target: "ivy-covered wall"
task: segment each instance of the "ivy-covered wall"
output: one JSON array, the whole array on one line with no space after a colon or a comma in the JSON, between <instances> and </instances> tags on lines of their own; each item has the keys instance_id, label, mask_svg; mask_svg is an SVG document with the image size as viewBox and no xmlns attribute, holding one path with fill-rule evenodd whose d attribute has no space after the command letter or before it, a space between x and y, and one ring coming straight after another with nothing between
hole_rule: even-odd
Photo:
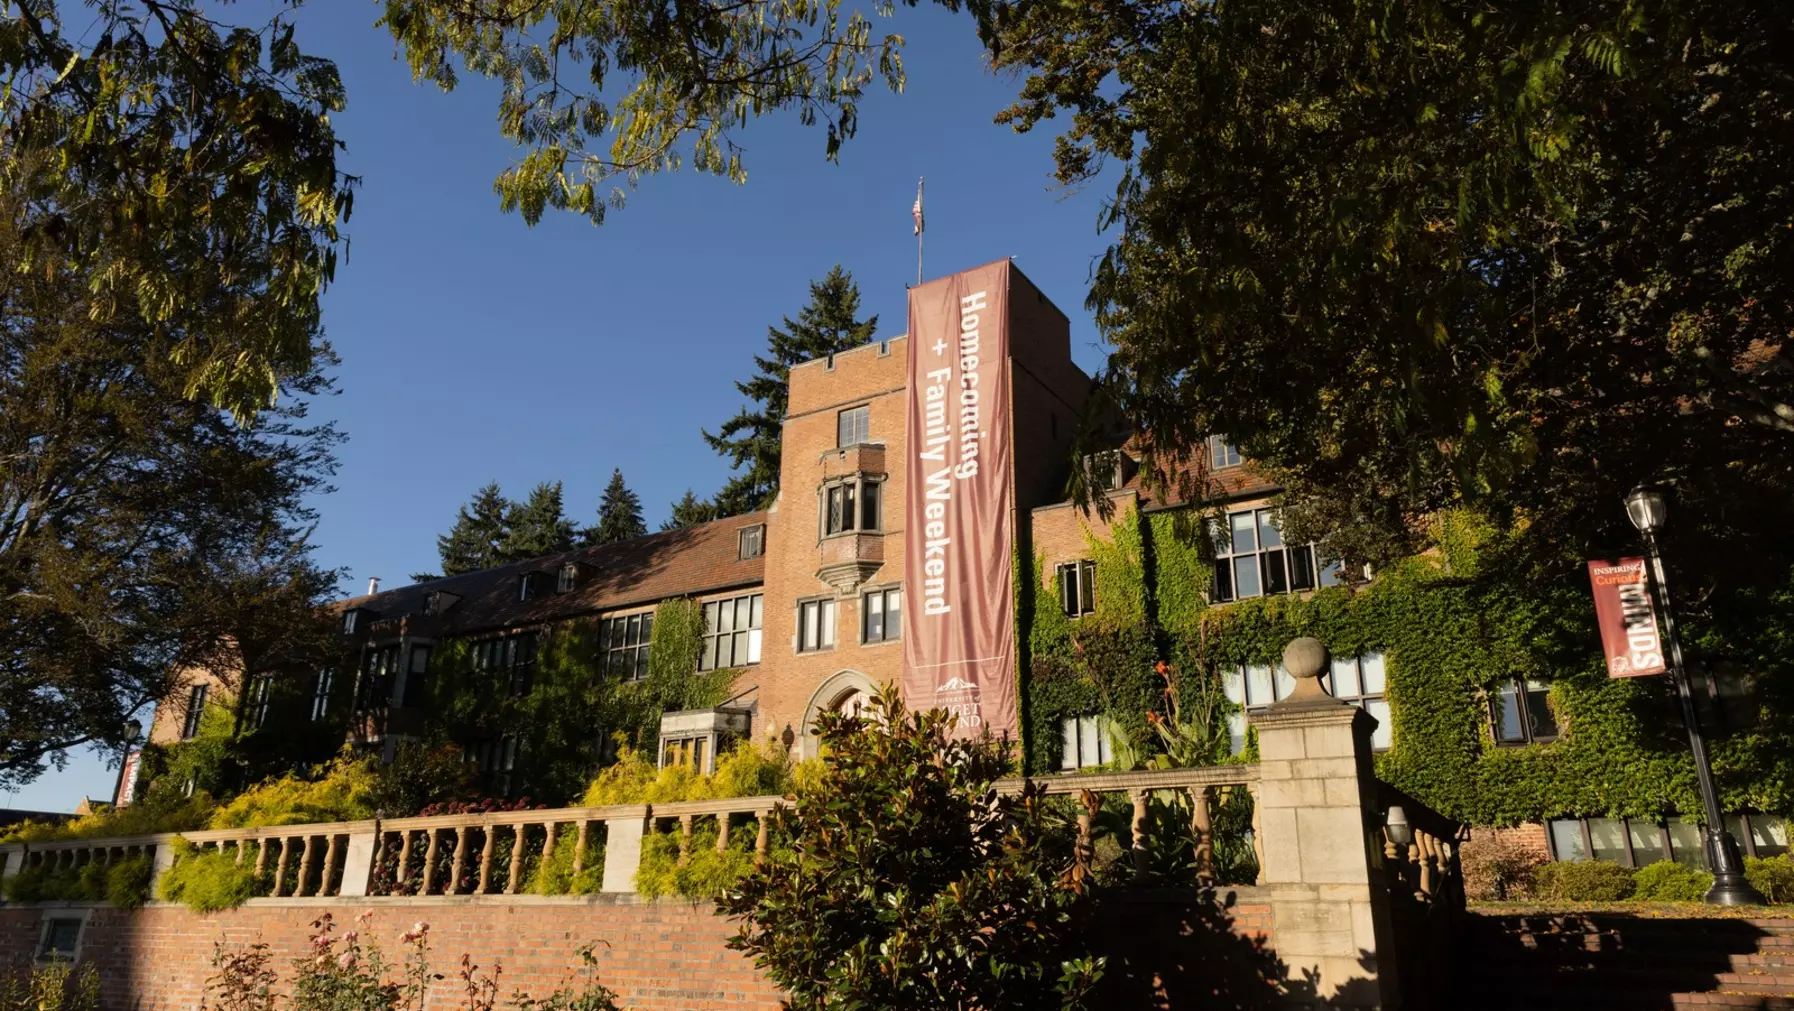
<instances>
[{"instance_id":1,"label":"ivy-covered wall","mask_svg":"<svg viewBox=\"0 0 1794 1011\"><path fill-rule=\"evenodd\" d=\"M1186 721L1193 696L1215 699L1223 672L1247 663L1276 663L1291 638L1314 635L1338 657L1384 652L1394 748L1378 758L1379 776L1448 815L1477 824L1510 824L1567 814L1655 816L1674 811L1698 818L1699 808L1687 743L1668 678L1607 679L1587 589L1573 574L1514 571L1505 564L1501 534L1469 515L1446 516L1434 527L1435 550L1379 573L1367 584L1208 606L1212 554L1195 513L1175 509L1142 514L1131 508L1112 522L1110 537L1088 534L1088 556L1096 562L1096 613L1073 620L1063 615L1044 556L1016 569L1031 585L1018 586L1025 650L1023 682L1027 764L1034 772L1058 768L1062 717L1106 713L1135 741L1146 741L1149 715L1166 713L1166 684L1180 679ZM1794 735L1788 686L1794 679L1794 634L1794 603L1793 584L1776 593L1758 594L1725 611L1731 625L1697 624L1690 637L1695 657L1743 666L1754 694L1755 725L1720 735L1711 748L1726 807L1794 813ZM1556 741L1519 747L1494 745L1486 698L1500 682L1515 677L1544 681L1562 732ZM1224 703L1210 708L1217 760L1225 758Z\"/></svg>"},{"instance_id":2,"label":"ivy-covered wall","mask_svg":"<svg viewBox=\"0 0 1794 1011\"><path fill-rule=\"evenodd\" d=\"M439 640L430 655L427 736L431 742L453 745L472 755L481 745L510 735L517 740L516 756L506 792L552 802L575 802L607 755L606 745L620 735L626 744L653 752L662 712L715 706L726 700L737 670L696 671L703 630L701 608L696 602L682 598L662 601L656 610L646 678L633 683L600 674L599 618L581 617L538 628L536 669L531 689L524 695L511 695L508 678L474 670L471 639Z\"/></svg>"}]
</instances>

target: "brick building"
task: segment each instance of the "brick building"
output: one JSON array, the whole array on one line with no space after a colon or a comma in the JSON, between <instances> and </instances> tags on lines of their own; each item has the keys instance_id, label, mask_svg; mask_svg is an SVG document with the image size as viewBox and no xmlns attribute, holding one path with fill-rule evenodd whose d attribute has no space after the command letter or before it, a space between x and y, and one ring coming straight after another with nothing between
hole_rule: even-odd
<instances>
[{"instance_id":1,"label":"brick building","mask_svg":"<svg viewBox=\"0 0 1794 1011\"><path fill-rule=\"evenodd\" d=\"M294 677L310 681L300 701L306 720L324 722L346 718L352 739L391 751L391 743L423 732L433 652L454 639L471 642L475 666L520 687L530 680L545 629L574 619L597 620L602 644L595 674L628 680L645 670L656 608L665 600L684 597L702 606L706 629L697 669L737 669L734 688L723 712L681 713L667 719L663 735L680 744L670 754L703 759L728 737L779 738L800 755L814 752L809 729L818 710L854 706L877 686L902 675L903 521L907 340L900 336L792 368L779 495L769 510L340 601L345 662ZM1014 439L1013 495L1020 515L1063 499L1070 442L1091 381L1071 360L1068 318L1019 271L1009 267L1012 415L1002 420ZM178 703L160 707L149 740L165 746L196 735L206 706L241 705L251 730L264 724L274 687L266 681L232 693L219 679L196 674ZM482 766L507 767L516 742L505 736L473 749Z\"/></svg>"},{"instance_id":2,"label":"brick building","mask_svg":"<svg viewBox=\"0 0 1794 1011\"><path fill-rule=\"evenodd\" d=\"M340 601L343 661L234 693L207 676L195 676L185 699L159 708L151 740L165 745L196 734L208 706L238 706L240 725L254 731L284 708L290 721L393 754L394 742L426 733L445 656L514 699L539 690L536 671L549 665L555 630L582 622L594 644L571 665L585 678L619 684L642 678L649 667L657 614L671 601L688 601L703 613L695 673L731 670L733 679L719 703L668 713L660 723L659 757L705 764L731 739L778 740L800 757L815 753L811 727L818 712L852 707L903 671L907 339L899 336L792 368L778 499L762 512ZM1251 747L1245 716L1283 697L1293 686L1266 641L1247 649L1223 640L1256 632L1224 612L1276 619L1283 600L1304 602L1345 581L1340 570L1308 545L1284 543L1269 505L1276 490L1219 437L1208 444L1197 505L1145 484L1124 452L1104 482L1111 510L1083 511L1066 500L1070 445L1093 382L1071 361L1068 319L1023 274L1009 266L1010 399L1011 475L1022 598L1016 603L1023 753L1035 773L1108 763L1118 710L1141 717L1129 732L1147 733L1144 712L1161 705L1154 660L1174 657L1179 634L1203 640L1225 704L1217 709L1234 753ZM1403 747L1433 749L1389 771L1459 762L1463 781L1526 761L1542 769L1573 747L1575 717L1549 683L1485 650L1489 670L1462 663L1424 669L1416 649L1352 634L1337 641L1327 688L1378 718L1374 746L1401 759ZM1583 759L1559 762L1577 788L1543 790L1544 800L1467 801L1452 813L1499 808L1516 841L1558 859L1703 860L1695 827L1676 816L1673 793L1622 795L1583 774L1593 752L1636 753L1645 734L1609 741L1583 721ZM596 768L610 728L590 725L544 745L505 728L458 734L457 743L508 793L541 788L509 773L529 747L555 746ZM1737 803L1733 834L1751 855L1787 850L1783 810ZM1096 627L1129 647L1105 660L1114 669L1090 674L1097 661L1067 656L1097 644ZM1342 609L1367 596L1363 579L1330 598ZM1673 740L1650 753L1664 768L1684 759ZM1199 515L1207 536L1189 536L1187 519ZM1065 688L1078 662L1085 666L1075 691ZM1177 599L1199 602L1173 614Z\"/></svg>"}]
</instances>

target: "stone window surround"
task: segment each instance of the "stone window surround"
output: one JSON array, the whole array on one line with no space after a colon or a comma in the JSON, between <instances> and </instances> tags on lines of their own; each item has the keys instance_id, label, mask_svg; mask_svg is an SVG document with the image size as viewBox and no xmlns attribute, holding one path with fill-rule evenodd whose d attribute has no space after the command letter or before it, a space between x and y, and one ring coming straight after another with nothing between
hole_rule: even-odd
<instances>
[{"instance_id":1,"label":"stone window surround","mask_svg":"<svg viewBox=\"0 0 1794 1011\"><path fill-rule=\"evenodd\" d=\"M863 648L877 648L897 645L901 645L901 609L899 613L899 632L894 635L887 635L880 640L868 641L865 637L865 611L867 598L873 594L880 594L895 591L899 594L899 601L902 602L902 582L890 582L881 584L863 586L857 598L857 602L860 612L856 617L856 625L858 629L858 645Z\"/></svg>"},{"instance_id":2,"label":"stone window surround","mask_svg":"<svg viewBox=\"0 0 1794 1011\"><path fill-rule=\"evenodd\" d=\"M803 655L832 652L840 647L839 624L840 616L839 597L834 594L822 594L800 598L793 604L794 628L791 646L794 654ZM810 607L816 607L820 613L818 619L818 636L826 636L827 642L805 646L805 610ZM831 620L825 629L823 623L823 613Z\"/></svg>"},{"instance_id":3,"label":"stone window surround","mask_svg":"<svg viewBox=\"0 0 1794 1011\"><path fill-rule=\"evenodd\" d=\"M798 746L801 758L815 758L819 752L819 741L813 732L817 713L832 710L856 691L870 696L878 692L879 686L870 676L858 670L844 667L826 679L812 692L803 709L804 716L799 735Z\"/></svg>"},{"instance_id":4,"label":"stone window surround","mask_svg":"<svg viewBox=\"0 0 1794 1011\"><path fill-rule=\"evenodd\" d=\"M886 497L882 486L888 479L888 475L860 471L826 478L818 487L817 493L819 541L865 534L881 534L885 532L885 517ZM832 490L849 485L854 487L852 518L855 525L833 532L829 531L829 495ZM876 489L875 523L870 526L859 525L864 518L864 489L869 486Z\"/></svg>"}]
</instances>

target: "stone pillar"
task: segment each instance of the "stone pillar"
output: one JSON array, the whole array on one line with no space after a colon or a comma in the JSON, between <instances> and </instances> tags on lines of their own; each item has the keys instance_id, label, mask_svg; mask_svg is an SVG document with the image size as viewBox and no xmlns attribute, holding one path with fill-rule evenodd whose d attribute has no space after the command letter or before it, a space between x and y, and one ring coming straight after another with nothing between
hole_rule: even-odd
<instances>
[{"instance_id":1,"label":"stone pillar","mask_svg":"<svg viewBox=\"0 0 1794 1011\"><path fill-rule=\"evenodd\" d=\"M369 895L375 860L375 852L381 831L377 821L374 828L368 831L350 833L347 837L347 845L344 850L342 875L338 895L345 897L357 897Z\"/></svg>"},{"instance_id":2,"label":"stone pillar","mask_svg":"<svg viewBox=\"0 0 1794 1011\"><path fill-rule=\"evenodd\" d=\"M1259 882L1273 906L1272 945L1287 967L1295 993L1316 1005L1338 1008L1396 1008L1400 1002L1395 980L1391 918L1378 845L1376 782L1372 773L1370 735L1376 720L1357 707L1328 696L1318 679L1327 666L1326 648L1312 638L1295 639L1284 652L1284 667L1298 682L1290 696L1251 718L1258 735L1261 778L1255 790L1262 857Z\"/></svg>"},{"instance_id":3,"label":"stone pillar","mask_svg":"<svg viewBox=\"0 0 1794 1011\"><path fill-rule=\"evenodd\" d=\"M606 836L603 862L601 892L610 893L634 893L636 888L634 879L640 862L644 836L651 830L648 823L649 809L645 804L624 817L606 819Z\"/></svg>"},{"instance_id":4,"label":"stone pillar","mask_svg":"<svg viewBox=\"0 0 1794 1011\"><path fill-rule=\"evenodd\" d=\"M161 881L165 873L172 868L175 858L174 848L171 837L165 837L154 844L151 875L148 892L153 900L161 897Z\"/></svg>"}]
</instances>

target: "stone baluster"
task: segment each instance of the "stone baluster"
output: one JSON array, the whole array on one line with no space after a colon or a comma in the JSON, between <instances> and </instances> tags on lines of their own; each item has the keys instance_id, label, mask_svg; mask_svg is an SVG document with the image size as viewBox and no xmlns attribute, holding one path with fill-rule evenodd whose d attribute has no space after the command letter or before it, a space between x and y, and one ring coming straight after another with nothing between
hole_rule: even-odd
<instances>
[{"instance_id":1,"label":"stone baluster","mask_svg":"<svg viewBox=\"0 0 1794 1011\"><path fill-rule=\"evenodd\" d=\"M514 826L514 844L510 862L507 884L505 894L516 894L520 886L524 864L527 837L526 832L527 826L523 823L519 823Z\"/></svg>"},{"instance_id":2,"label":"stone baluster","mask_svg":"<svg viewBox=\"0 0 1794 1011\"><path fill-rule=\"evenodd\" d=\"M327 837L323 861L316 895L332 895L331 882L341 850L340 837L334 832Z\"/></svg>"},{"instance_id":3,"label":"stone baluster","mask_svg":"<svg viewBox=\"0 0 1794 1011\"><path fill-rule=\"evenodd\" d=\"M258 877L266 873L269 847L266 837L258 837L256 841L257 848L254 871Z\"/></svg>"},{"instance_id":4,"label":"stone baluster","mask_svg":"<svg viewBox=\"0 0 1794 1011\"><path fill-rule=\"evenodd\" d=\"M483 829L484 839L480 860L479 874L476 893L483 894L489 892L491 885L491 870L496 851L497 834L496 827L488 823Z\"/></svg>"},{"instance_id":5,"label":"stone baluster","mask_svg":"<svg viewBox=\"0 0 1794 1011\"><path fill-rule=\"evenodd\" d=\"M414 832L408 829L401 832L401 843L394 887L394 894L401 894L409 875L413 846Z\"/></svg>"},{"instance_id":6,"label":"stone baluster","mask_svg":"<svg viewBox=\"0 0 1794 1011\"><path fill-rule=\"evenodd\" d=\"M722 854L727 852L730 833L731 814L727 812L720 812L716 817L718 829L718 836L716 848L718 853Z\"/></svg>"},{"instance_id":7,"label":"stone baluster","mask_svg":"<svg viewBox=\"0 0 1794 1011\"><path fill-rule=\"evenodd\" d=\"M319 882L319 887L315 893L311 890L311 883L316 867L316 837L308 834L304 838L298 879L295 883L294 895L322 894L322 881Z\"/></svg>"},{"instance_id":8,"label":"stone baluster","mask_svg":"<svg viewBox=\"0 0 1794 1011\"><path fill-rule=\"evenodd\" d=\"M1074 852L1077 864L1087 873L1092 871L1094 857L1094 847L1092 826L1095 813L1100 807L1100 797L1091 790L1082 790L1080 796L1082 809L1077 816L1077 835Z\"/></svg>"},{"instance_id":9,"label":"stone baluster","mask_svg":"<svg viewBox=\"0 0 1794 1011\"><path fill-rule=\"evenodd\" d=\"M369 864L368 888L373 888L373 879L382 865L387 846L387 833L382 826L381 821L377 818L375 824L374 839ZM370 890L367 894L373 894Z\"/></svg>"},{"instance_id":10,"label":"stone baluster","mask_svg":"<svg viewBox=\"0 0 1794 1011\"><path fill-rule=\"evenodd\" d=\"M582 817L577 823L576 849L573 859L573 868L572 872L575 877L582 873L585 867L585 860L589 837L590 822Z\"/></svg>"},{"instance_id":11,"label":"stone baluster","mask_svg":"<svg viewBox=\"0 0 1794 1011\"><path fill-rule=\"evenodd\" d=\"M558 823L549 820L544 826L545 833L544 850L541 860L543 865L547 866L552 859L556 843L558 831Z\"/></svg>"},{"instance_id":12,"label":"stone baluster","mask_svg":"<svg viewBox=\"0 0 1794 1011\"><path fill-rule=\"evenodd\" d=\"M280 848L275 867L273 886L271 894L275 897L280 897L283 893L287 867L290 861L291 839L283 836L278 840Z\"/></svg>"},{"instance_id":13,"label":"stone baluster","mask_svg":"<svg viewBox=\"0 0 1794 1011\"><path fill-rule=\"evenodd\" d=\"M769 851L769 824L771 815L771 811L763 811L758 813L757 820L758 824L755 847L755 867L764 867Z\"/></svg>"},{"instance_id":14,"label":"stone baluster","mask_svg":"<svg viewBox=\"0 0 1794 1011\"><path fill-rule=\"evenodd\" d=\"M466 866L469 837L469 826L463 825L456 828L456 843L453 855L450 877L444 888L444 894L457 894Z\"/></svg>"},{"instance_id":15,"label":"stone baluster","mask_svg":"<svg viewBox=\"0 0 1794 1011\"><path fill-rule=\"evenodd\" d=\"M430 895L434 886L440 842L440 831L435 828L426 829L427 845L424 860L422 881L418 895Z\"/></svg>"},{"instance_id":16,"label":"stone baluster","mask_svg":"<svg viewBox=\"0 0 1794 1011\"><path fill-rule=\"evenodd\" d=\"M1437 851L1436 840L1429 834L1423 831L1416 831L1416 841L1420 852L1419 867L1419 891L1423 894L1429 896L1435 894L1437 882Z\"/></svg>"},{"instance_id":17,"label":"stone baluster","mask_svg":"<svg viewBox=\"0 0 1794 1011\"><path fill-rule=\"evenodd\" d=\"M693 827L693 816L689 814L684 814L679 816L680 831L679 852L677 863L682 866L688 861L690 851Z\"/></svg>"},{"instance_id":18,"label":"stone baluster","mask_svg":"<svg viewBox=\"0 0 1794 1011\"><path fill-rule=\"evenodd\" d=\"M246 840L242 839L237 839L235 847L235 865L240 867L244 865L246 856L245 849Z\"/></svg>"},{"instance_id":19,"label":"stone baluster","mask_svg":"<svg viewBox=\"0 0 1794 1011\"><path fill-rule=\"evenodd\" d=\"M1202 787L1192 787L1188 790L1192 806L1191 828L1195 844L1195 857L1199 881L1211 885L1215 879L1213 852L1212 823L1209 789Z\"/></svg>"},{"instance_id":20,"label":"stone baluster","mask_svg":"<svg viewBox=\"0 0 1794 1011\"><path fill-rule=\"evenodd\" d=\"M1132 802L1131 845L1133 872L1136 879L1144 878L1149 873L1148 826L1147 816L1148 806L1148 793L1143 790L1132 790L1129 795Z\"/></svg>"}]
</instances>

